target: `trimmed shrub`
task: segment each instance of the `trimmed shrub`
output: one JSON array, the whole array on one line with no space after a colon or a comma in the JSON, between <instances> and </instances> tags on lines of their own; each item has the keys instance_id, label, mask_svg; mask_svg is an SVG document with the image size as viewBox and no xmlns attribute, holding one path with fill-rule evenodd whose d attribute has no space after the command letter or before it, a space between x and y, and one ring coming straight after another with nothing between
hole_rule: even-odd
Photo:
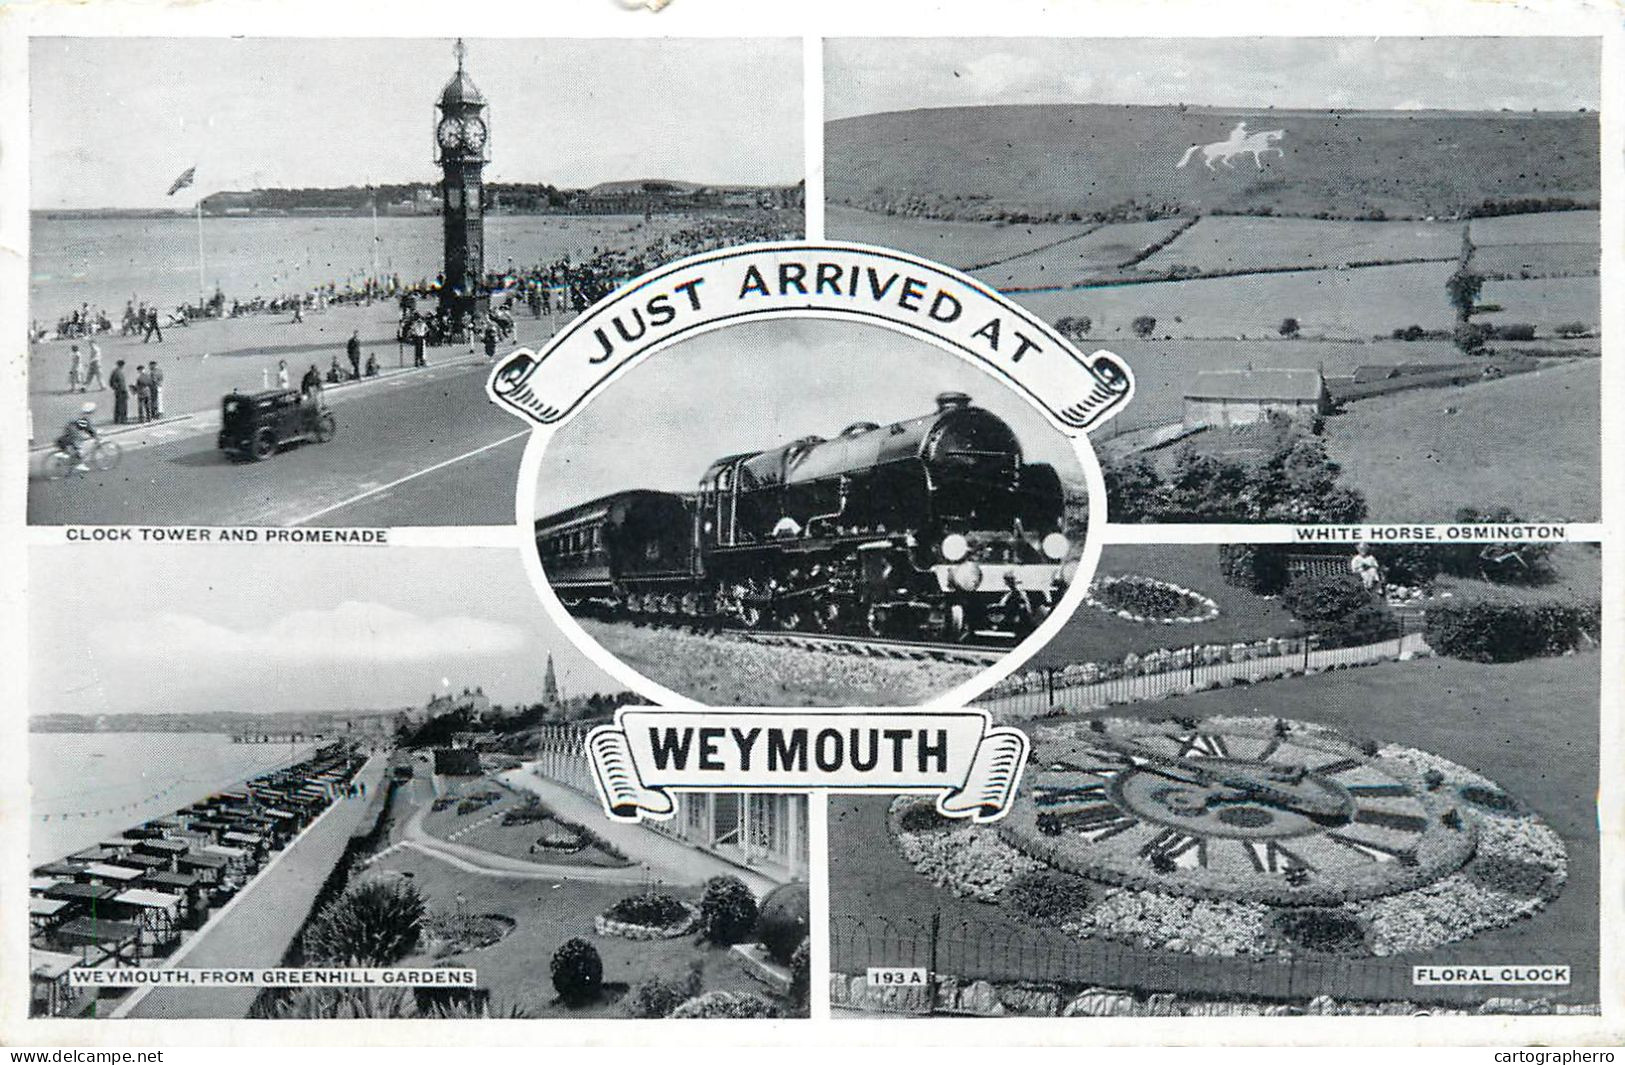
<instances>
[{"instance_id":1,"label":"trimmed shrub","mask_svg":"<svg viewBox=\"0 0 1625 1065\"><path fill-rule=\"evenodd\" d=\"M1438 545L1424 544L1375 544L1372 549L1390 583L1408 586L1422 586L1432 581L1443 569L1444 559Z\"/></svg>"},{"instance_id":2,"label":"trimmed shrub","mask_svg":"<svg viewBox=\"0 0 1625 1065\"><path fill-rule=\"evenodd\" d=\"M1369 602L1342 618L1319 624L1317 631L1321 638L1321 647L1328 648L1359 646L1396 638L1400 633L1400 623L1394 614L1384 605L1374 602Z\"/></svg>"},{"instance_id":3,"label":"trimmed shrub","mask_svg":"<svg viewBox=\"0 0 1625 1065\"><path fill-rule=\"evenodd\" d=\"M648 891L635 895L626 897L613 904L604 915L614 921L654 928L665 928L687 919L689 911L682 901L671 894L652 891Z\"/></svg>"},{"instance_id":4,"label":"trimmed shrub","mask_svg":"<svg viewBox=\"0 0 1625 1065\"><path fill-rule=\"evenodd\" d=\"M912 833L938 830L951 827L953 822L937 813L932 802L919 802L908 806L898 815L898 826L901 831Z\"/></svg>"},{"instance_id":5,"label":"trimmed shrub","mask_svg":"<svg viewBox=\"0 0 1625 1065\"><path fill-rule=\"evenodd\" d=\"M691 965L686 975L679 979L653 977L636 985L626 998L624 1009L629 1016L642 1019L655 1019L667 1017L680 1005L699 994L701 986L701 977L698 960Z\"/></svg>"},{"instance_id":6,"label":"trimmed shrub","mask_svg":"<svg viewBox=\"0 0 1625 1065\"><path fill-rule=\"evenodd\" d=\"M1428 645L1440 654L1477 662L1506 662L1559 654L1578 648L1586 640L1595 640L1600 630L1600 602L1571 603L1549 602L1538 603L1504 602L1453 603L1430 608L1426 613L1425 634Z\"/></svg>"},{"instance_id":7,"label":"trimmed shrub","mask_svg":"<svg viewBox=\"0 0 1625 1065\"><path fill-rule=\"evenodd\" d=\"M1227 544L1219 546L1219 566L1221 575L1226 583L1260 595L1276 595L1285 587L1289 577L1286 561L1285 545L1246 544Z\"/></svg>"},{"instance_id":8,"label":"trimmed shrub","mask_svg":"<svg viewBox=\"0 0 1625 1065\"><path fill-rule=\"evenodd\" d=\"M777 1007L761 996L747 992L712 991L690 999L676 1008L669 1016L674 1019L734 1019L775 1018L781 1015Z\"/></svg>"},{"instance_id":9,"label":"trimmed shrub","mask_svg":"<svg viewBox=\"0 0 1625 1065\"><path fill-rule=\"evenodd\" d=\"M307 960L316 964L336 966L389 967L413 952L421 936L426 914L425 903L415 884L406 878L373 879L351 888L321 911L303 935L303 949Z\"/></svg>"},{"instance_id":10,"label":"trimmed shrub","mask_svg":"<svg viewBox=\"0 0 1625 1065\"><path fill-rule=\"evenodd\" d=\"M567 941L556 950L550 961L550 971L553 984L561 1000L570 1005L586 1004L596 998L602 988L603 976L602 960L596 948L584 939L577 937Z\"/></svg>"},{"instance_id":11,"label":"trimmed shrub","mask_svg":"<svg viewBox=\"0 0 1625 1065\"><path fill-rule=\"evenodd\" d=\"M1294 617L1307 623L1336 621L1349 616L1362 607L1371 603L1371 596L1359 579L1350 572L1328 575L1301 575L1289 583L1282 597L1283 604Z\"/></svg>"},{"instance_id":12,"label":"trimmed shrub","mask_svg":"<svg viewBox=\"0 0 1625 1065\"><path fill-rule=\"evenodd\" d=\"M1053 869L1046 868L1019 875L1006 886L1001 897L1007 906L1027 919L1047 923L1057 922L1076 915L1088 907L1092 897L1087 882L1081 877Z\"/></svg>"},{"instance_id":13,"label":"trimmed shrub","mask_svg":"<svg viewBox=\"0 0 1625 1065\"><path fill-rule=\"evenodd\" d=\"M810 939L804 937L793 953L789 965L791 973L791 980L789 992L792 1003L798 1006L804 1006L808 1001L810 986Z\"/></svg>"},{"instance_id":14,"label":"trimmed shrub","mask_svg":"<svg viewBox=\"0 0 1625 1065\"><path fill-rule=\"evenodd\" d=\"M798 945L808 937L810 925L810 908L807 884L800 882L791 882L775 888L762 899L757 924L757 938L773 959L781 964L788 965Z\"/></svg>"},{"instance_id":15,"label":"trimmed shrub","mask_svg":"<svg viewBox=\"0 0 1625 1065\"><path fill-rule=\"evenodd\" d=\"M754 895L746 884L737 877L724 875L711 878L707 883L700 905L705 938L714 943L729 945L744 941L750 937L757 923L758 907Z\"/></svg>"},{"instance_id":16,"label":"trimmed shrub","mask_svg":"<svg viewBox=\"0 0 1625 1065\"><path fill-rule=\"evenodd\" d=\"M1149 338L1156 328L1157 320L1154 316L1142 315L1133 319L1131 327L1136 336L1142 338Z\"/></svg>"}]
</instances>

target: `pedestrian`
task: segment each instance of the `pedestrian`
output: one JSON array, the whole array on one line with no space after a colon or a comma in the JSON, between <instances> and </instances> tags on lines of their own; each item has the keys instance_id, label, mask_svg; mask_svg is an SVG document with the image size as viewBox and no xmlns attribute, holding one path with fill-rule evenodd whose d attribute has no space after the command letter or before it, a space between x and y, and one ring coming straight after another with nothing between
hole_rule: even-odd
<instances>
[{"instance_id":1,"label":"pedestrian","mask_svg":"<svg viewBox=\"0 0 1625 1065\"><path fill-rule=\"evenodd\" d=\"M322 377L315 364L311 363L301 380L301 391L305 397L306 401L319 408L322 406L323 398Z\"/></svg>"},{"instance_id":2,"label":"pedestrian","mask_svg":"<svg viewBox=\"0 0 1625 1065\"><path fill-rule=\"evenodd\" d=\"M156 360L152 360L149 366L149 375L151 379L151 415L154 420L162 418L163 385L164 375Z\"/></svg>"},{"instance_id":3,"label":"pedestrian","mask_svg":"<svg viewBox=\"0 0 1625 1065\"><path fill-rule=\"evenodd\" d=\"M110 373L108 381L109 387L114 391L114 424L128 424L128 385L124 368L126 361L121 359L116 361L115 369Z\"/></svg>"},{"instance_id":4,"label":"pedestrian","mask_svg":"<svg viewBox=\"0 0 1625 1065\"><path fill-rule=\"evenodd\" d=\"M137 381L135 387L137 399L137 412L138 422L144 423L152 420L151 414L152 408L152 377L146 365L138 365Z\"/></svg>"},{"instance_id":5,"label":"pedestrian","mask_svg":"<svg viewBox=\"0 0 1625 1065\"><path fill-rule=\"evenodd\" d=\"M278 368L277 377L278 388L285 390L290 387L290 376L286 360L280 360Z\"/></svg>"},{"instance_id":6,"label":"pedestrian","mask_svg":"<svg viewBox=\"0 0 1625 1065\"><path fill-rule=\"evenodd\" d=\"M365 371L365 376L370 377L378 376L380 369L375 352L369 352L367 359Z\"/></svg>"},{"instance_id":7,"label":"pedestrian","mask_svg":"<svg viewBox=\"0 0 1625 1065\"><path fill-rule=\"evenodd\" d=\"M484 345L484 349L488 359L493 359L497 348L497 332L496 327L492 324L487 324L483 337Z\"/></svg>"},{"instance_id":8,"label":"pedestrian","mask_svg":"<svg viewBox=\"0 0 1625 1065\"><path fill-rule=\"evenodd\" d=\"M94 380L98 391L107 388L102 378L101 364L102 354L101 349L93 338L88 344L89 352L87 368L81 392Z\"/></svg>"},{"instance_id":9,"label":"pedestrian","mask_svg":"<svg viewBox=\"0 0 1625 1065\"><path fill-rule=\"evenodd\" d=\"M410 332L414 350L414 367L426 367L425 349L428 327L422 316L414 314Z\"/></svg>"},{"instance_id":10,"label":"pedestrian","mask_svg":"<svg viewBox=\"0 0 1625 1065\"><path fill-rule=\"evenodd\" d=\"M163 343L163 336L156 307L150 307L147 311L146 327L143 339L144 344L151 340L155 334L159 343Z\"/></svg>"},{"instance_id":11,"label":"pedestrian","mask_svg":"<svg viewBox=\"0 0 1625 1065\"><path fill-rule=\"evenodd\" d=\"M352 377L358 381L361 377L361 346L357 329L349 339L346 346L347 356L352 368Z\"/></svg>"},{"instance_id":12,"label":"pedestrian","mask_svg":"<svg viewBox=\"0 0 1625 1065\"><path fill-rule=\"evenodd\" d=\"M78 344L73 344L71 350L71 359L67 392L84 391L80 386L81 380L81 368L82 358Z\"/></svg>"}]
</instances>

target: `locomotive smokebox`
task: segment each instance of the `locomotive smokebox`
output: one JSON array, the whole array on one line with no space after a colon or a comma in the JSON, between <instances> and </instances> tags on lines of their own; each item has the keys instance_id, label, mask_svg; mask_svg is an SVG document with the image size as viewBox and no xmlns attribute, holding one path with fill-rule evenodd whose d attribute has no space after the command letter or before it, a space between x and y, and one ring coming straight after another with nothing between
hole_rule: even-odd
<instances>
[{"instance_id":1,"label":"locomotive smokebox","mask_svg":"<svg viewBox=\"0 0 1625 1065\"><path fill-rule=\"evenodd\" d=\"M967 408L971 405L971 397L966 393L955 391L946 391L936 395L936 404L938 413Z\"/></svg>"}]
</instances>

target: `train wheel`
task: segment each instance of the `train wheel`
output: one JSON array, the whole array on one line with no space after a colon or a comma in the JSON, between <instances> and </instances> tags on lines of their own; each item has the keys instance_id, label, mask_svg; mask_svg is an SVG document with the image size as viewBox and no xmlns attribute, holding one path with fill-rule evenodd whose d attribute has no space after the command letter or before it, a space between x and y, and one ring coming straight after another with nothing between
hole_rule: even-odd
<instances>
[{"instance_id":1,"label":"train wheel","mask_svg":"<svg viewBox=\"0 0 1625 1065\"><path fill-rule=\"evenodd\" d=\"M956 603L933 609L927 618L927 629L932 639L942 642L959 642L966 637L966 616L964 606Z\"/></svg>"},{"instance_id":2,"label":"train wheel","mask_svg":"<svg viewBox=\"0 0 1625 1065\"><path fill-rule=\"evenodd\" d=\"M890 623L889 611L883 606L873 605L868 608L865 619L865 628L870 635L877 637L887 636Z\"/></svg>"},{"instance_id":3,"label":"train wheel","mask_svg":"<svg viewBox=\"0 0 1625 1065\"><path fill-rule=\"evenodd\" d=\"M777 621L780 628L785 631L797 631L810 628L807 614L800 608L791 606L782 609L777 615Z\"/></svg>"},{"instance_id":4,"label":"train wheel","mask_svg":"<svg viewBox=\"0 0 1625 1065\"><path fill-rule=\"evenodd\" d=\"M690 618L698 617L700 613L700 595L695 592L687 592L682 595L680 603L681 613Z\"/></svg>"},{"instance_id":5,"label":"train wheel","mask_svg":"<svg viewBox=\"0 0 1625 1065\"><path fill-rule=\"evenodd\" d=\"M755 603L745 602L740 605L737 615L742 625L748 629L758 629L763 626L765 619L764 611Z\"/></svg>"},{"instance_id":6,"label":"train wheel","mask_svg":"<svg viewBox=\"0 0 1625 1065\"><path fill-rule=\"evenodd\" d=\"M670 616L676 616L679 612L678 597L672 593L661 596L659 604L661 613Z\"/></svg>"}]
</instances>

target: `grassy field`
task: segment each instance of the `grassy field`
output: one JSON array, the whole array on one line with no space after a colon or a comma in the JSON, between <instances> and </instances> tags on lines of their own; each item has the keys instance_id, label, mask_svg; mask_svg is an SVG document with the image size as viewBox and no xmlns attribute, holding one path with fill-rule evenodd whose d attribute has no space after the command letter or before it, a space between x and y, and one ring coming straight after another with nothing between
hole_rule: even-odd
<instances>
[{"instance_id":1,"label":"grassy field","mask_svg":"<svg viewBox=\"0 0 1625 1065\"><path fill-rule=\"evenodd\" d=\"M1586 654L1503 665L1486 665L1439 659L1400 662L1196 694L1154 704L1112 708L1113 716L1275 715L1322 723L1355 735L1404 744L1436 753L1492 778L1541 815L1564 840L1570 860L1568 884L1560 897L1535 919L1402 959L1408 964L1482 962L1486 959L1561 955L1575 967L1572 986L1550 990L1564 1002L1598 1002L1598 832L1597 828L1599 655ZM999 909L938 890L905 863L887 835L884 799L833 798L830 802L830 896L832 913L920 921L939 911L948 927L965 920L1017 934L1024 929Z\"/></svg>"},{"instance_id":2,"label":"grassy field","mask_svg":"<svg viewBox=\"0 0 1625 1065\"><path fill-rule=\"evenodd\" d=\"M1601 320L1600 278L1594 275L1523 280L1487 281L1483 287L1481 302L1502 305L1503 311L1476 315L1473 320L1488 324L1531 323L1548 336L1557 325L1570 322L1581 322L1595 329Z\"/></svg>"},{"instance_id":3,"label":"grassy field","mask_svg":"<svg viewBox=\"0 0 1625 1065\"><path fill-rule=\"evenodd\" d=\"M1343 270L1321 270L1072 289L1059 292L1021 293L1015 298L1051 322L1065 314L1088 314L1095 325L1089 341L1104 342L1133 337L1132 322L1137 316L1150 315L1157 319L1154 336L1183 338L1278 338L1278 328L1284 317L1297 317L1302 336L1341 339L1368 339L1414 323L1433 329L1449 328L1454 318L1443 287L1454 263L1428 263Z\"/></svg>"},{"instance_id":4,"label":"grassy field","mask_svg":"<svg viewBox=\"0 0 1625 1065\"><path fill-rule=\"evenodd\" d=\"M994 210L1091 214L1129 205L1175 206L1188 213L1253 212L1265 205L1282 214L1357 216L1381 209L1391 218L1448 215L1486 200L1549 196L1600 199L1599 125L1596 114L1500 112L1246 110L1166 106L1014 105L931 109L876 114L831 121L826 126L826 180L831 201L854 205L915 202L965 218L986 217ZM1254 131L1282 128L1284 157L1270 155L1258 170L1249 157L1211 172L1199 163L1176 167L1188 146L1224 140L1241 119Z\"/></svg>"},{"instance_id":5,"label":"grassy field","mask_svg":"<svg viewBox=\"0 0 1625 1065\"><path fill-rule=\"evenodd\" d=\"M1118 273L1151 246L1167 238L1185 224L1184 219L1169 218L1154 221L1121 223L1104 226L1079 238L1014 257L976 271L981 279L1001 290L1032 288L1075 284L1093 277Z\"/></svg>"},{"instance_id":6,"label":"grassy field","mask_svg":"<svg viewBox=\"0 0 1625 1065\"><path fill-rule=\"evenodd\" d=\"M1471 239L1477 246L1555 242L1598 245L1600 241L1600 212L1591 210L1505 215L1473 219L1469 222Z\"/></svg>"},{"instance_id":7,"label":"grassy field","mask_svg":"<svg viewBox=\"0 0 1625 1065\"><path fill-rule=\"evenodd\" d=\"M1204 271L1252 269L1285 266L1341 266L1349 263L1456 257L1460 249L1462 222L1386 221L1326 221L1298 218L1206 216L1178 239L1140 264L1141 269L1157 273L1180 265Z\"/></svg>"},{"instance_id":8,"label":"grassy field","mask_svg":"<svg viewBox=\"0 0 1625 1065\"><path fill-rule=\"evenodd\" d=\"M1096 575L1140 575L1176 584L1207 596L1219 606L1220 615L1209 622L1189 625L1166 625L1126 621L1084 603L1054 639L1036 653L1030 664L1039 667L1085 661L1106 662L1159 649L1173 649L1195 643L1231 643L1293 633L1297 625L1275 600L1267 600L1224 583L1218 568L1218 547L1214 545L1107 545Z\"/></svg>"},{"instance_id":9,"label":"grassy field","mask_svg":"<svg viewBox=\"0 0 1625 1065\"><path fill-rule=\"evenodd\" d=\"M1471 269L1487 277L1526 279L1550 277L1567 277L1598 273L1600 254L1598 245L1581 243L1529 243L1482 246L1474 251Z\"/></svg>"},{"instance_id":10,"label":"grassy field","mask_svg":"<svg viewBox=\"0 0 1625 1065\"><path fill-rule=\"evenodd\" d=\"M998 225L982 222L963 222L890 215L831 204L826 209L826 236L832 239L861 242L908 251L959 269L1009 258L1058 241L1089 232L1094 225L1083 223L1035 223Z\"/></svg>"},{"instance_id":11,"label":"grassy field","mask_svg":"<svg viewBox=\"0 0 1625 1065\"><path fill-rule=\"evenodd\" d=\"M1509 506L1527 520L1597 520L1600 514L1600 367L1595 360L1584 360L1460 388L1419 390L1349 405L1347 412L1327 421L1326 436L1329 454L1344 467L1343 482L1366 493L1372 521L1449 520L1460 506Z\"/></svg>"}]
</instances>

